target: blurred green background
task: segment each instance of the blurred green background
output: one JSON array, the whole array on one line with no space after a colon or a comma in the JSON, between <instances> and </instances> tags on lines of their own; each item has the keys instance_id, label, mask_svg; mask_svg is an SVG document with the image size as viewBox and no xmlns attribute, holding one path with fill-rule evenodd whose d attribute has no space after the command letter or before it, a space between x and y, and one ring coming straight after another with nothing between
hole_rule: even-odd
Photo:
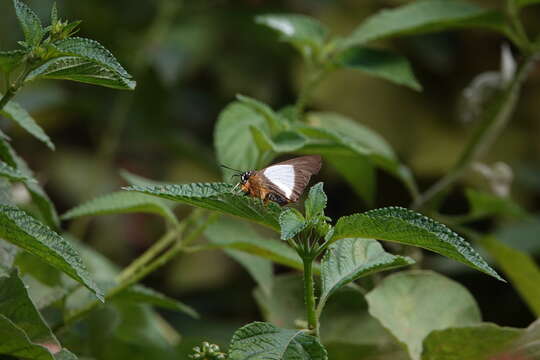
<instances>
[{"instance_id":1,"label":"blurred green background","mask_svg":"<svg viewBox=\"0 0 540 360\"><path fill-rule=\"evenodd\" d=\"M255 15L272 12L287 12L307 14L318 18L338 35L348 33L365 17L384 7L405 4L405 0L295 0L285 1L255 0L127 1L84 0L72 1L57 1L62 18L83 20L80 35L96 39L112 51L139 83L135 92L125 92L67 82L42 82L25 87L15 99L30 111L56 143L58 149L54 152L1 118L0 123L12 137L14 146L36 172L61 213L86 200L118 189L124 184L119 174L120 168L156 180L178 183L219 180L220 172L213 153L213 128L220 111L239 94L245 94L279 108L293 103L301 82L301 61L292 48L279 42L276 35L253 21ZM459 114L463 89L480 73L498 70L503 39L491 33L471 30L405 38L385 43L409 58L425 91L419 93L355 72L336 72L319 87L309 108L340 112L376 130L391 143L402 160L411 167L423 190L451 167L466 142L474 125ZM226 345L235 328L261 317L252 296L254 283L242 268L221 252L215 251L182 256L145 280L149 286L190 304L202 314L202 320L193 320L179 314L162 313L185 338L202 338ZM491 151L485 163L506 162L514 172L512 196L532 214L540 207L540 101L540 69L534 71L526 85L513 120ZM87 224L65 224L65 228L84 236L84 241L121 266L125 266L161 235L164 225L162 220L149 215L138 214L94 218ZM469 289L480 304L485 320L501 325L525 327L534 319L513 288L454 262L427 255L426 265L455 278ZM475 225L480 231L497 230L502 241L540 256L540 217L527 221L499 223L484 221ZM317 178L324 181L329 198L329 216L335 217L365 210L366 206L334 170L325 168ZM410 198L400 182L386 174L379 173L376 207L392 205L409 206ZM0 5L0 50L13 49L22 36L14 16L11 1L1 0ZM468 210L463 190L467 185L488 190L488 183L472 172L445 202L444 211L450 214L458 214ZM534 31L540 31L540 9L530 6L523 14L526 25ZM26 1L43 18L47 20L52 0ZM476 1L493 8L503 1Z\"/></svg>"}]
</instances>

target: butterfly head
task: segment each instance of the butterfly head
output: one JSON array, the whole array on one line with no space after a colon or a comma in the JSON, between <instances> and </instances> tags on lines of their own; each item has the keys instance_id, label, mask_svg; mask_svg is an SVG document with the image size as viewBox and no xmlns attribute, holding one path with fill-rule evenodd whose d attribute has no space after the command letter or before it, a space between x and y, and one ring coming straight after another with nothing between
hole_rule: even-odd
<instances>
[{"instance_id":1,"label":"butterfly head","mask_svg":"<svg viewBox=\"0 0 540 360\"><path fill-rule=\"evenodd\" d=\"M242 185L246 184L250 177L253 175L254 171L247 171L242 173L238 176L240 177L240 182Z\"/></svg>"}]
</instances>

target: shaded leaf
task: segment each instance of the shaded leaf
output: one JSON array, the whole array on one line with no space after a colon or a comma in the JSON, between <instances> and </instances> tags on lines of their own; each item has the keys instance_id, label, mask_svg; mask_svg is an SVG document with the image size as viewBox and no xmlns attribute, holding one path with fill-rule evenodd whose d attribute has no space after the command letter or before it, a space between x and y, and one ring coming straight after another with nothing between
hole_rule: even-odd
<instances>
[{"instance_id":1,"label":"shaded leaf","mask_svg":"<svg viewBox=\"0 0 540 360\"><path fill-rule=\"evenodd\" d=\"M136 191L150 195L156 196L194 206L216 211L250 220L277 230L279 229L278 219L281 209L278 205L272 202L265 206L260 200L245 196L237 195L232 192L233 186L225 183L195 183L181 185L173 184L158 186L133 186L125 188L125 190L132 191Z\"/></svg>"},{"instance_id":2,"label":"shaded leaf","mask_svg":"<svg viewBox=\"0 0 540 360\"><path fill-rule=\"evenodd\" d=\"M48 136L43 130L36 122L28 112L17 103L13 101L9 101L4 108L0 110L0 115L1 115L15 122L24 129L36 138L41 141L45 143L50 149L54 150L54 145Z\"/></svg>"},{"instance_id":3,"label":"shaded leaf","mask_svg":"<svg viewBox=\"0 0 540 360\"><path fill-rule=\"evenodd\" d=\"M85 286L96 295L99 299L103 300L103 295L101 291L93 281L85 268L79 255L66 240L46 226L42 224L18 208L8 205L0 205L0 237L18 246L39 257L51 265L57 268Z\"/></svg>"},{"instance_id":4,"label":"shaded leaf","mask_svg":"<svg viewBox=\"0 0 540 360\"><path fill-rule=\"evenodd\" d=\"M344 238L359 237L390 241L424 248L458 261L498 279L504 281L485 261L472 247L467 241L444 225L416 212L407 209L396 207L388 207L340 218L336 225L332 241Z\"/></svg>"},{"instance_id":5,"label":"shaded leaf","mask_svg":"<svg viewBox=\"0 0 540 360\"><path fill-rule=\"evenodd\" d=\"M336 64L341 67L359 70L371 75L385 79L397 84L406 86L415 90L419 91L423 89L415 77L409 62L405 57L385 50L362 47L351 47L338 55L336 59Z\"/></svg>"},{"instance_id":6,"label":"shaded leaf","mask_svg":"<svg viewBox=\"0 0 540 360\"><path fill-rule=\"evenodd\" d=\"M470 206L469 215L476 218L486 217L494 215L506 215L516 217L523 217L527 215L524 209L510 199L500 197L490 193L477 191L473 189L466 189L466 195Z\"/></svg>"},{"instance_id":7,"label":"shaded leaf","mask_svg":"<svg viewBox=\"0 0 540 360\"><path fill-rule=\"evenodd\" d=\"M523 330L506 327L500 327L494 324L484 323L479 325L464 327L459 327L433 331L426 337L423 343L423 347L422 360L484 360L497 359L496 355L507 348L511 342L521 334Z\"/></svg>"},{"instance_id":8,"label":"shaded leaf","mask_svg":"<svg viewBox=\"0 0 540 360\"><path fill-rule=\"evenodd\" d=\"M63 220L71 219L83 216L89 216L111 214L135 213L139 212L148 213L154 213L162 216L173 224L179 222L171 210L166 206L164 202L151 196L133 192L115 192L113 193L101 196L80 205L70 210L61 216Z\"/></svg>"},{"instance_id":9,"label":"shaded leaf","mask_svg":"<svg viewBox=\"0 0 540 360\"><path fill-rule=\"evenodd\" d=\"M273 267L271 261L261 257L237 250L225 249L225 253L242 265L256 282L265 292L270 293L273 281Z\"/></svg>"},{"instance_id":10,"label":"shaded leaf","mask_svg":"<svg viewBox=\"0 0 540 360\"><path fill-rule=\"evenodd\" d=\"M237 330L233 336L229 349L229 360L244 360L246 359L259 360L326 360L327 356L326 351L316 338L307 334L302 330L298 330L280 329L269 323L255 322L243 327Z\"/></svg>"},{"instance_id":11,"label":"shaded leaf","mask_svg":"<svg viewBox=\"0 0 540 360\"><path fill-rule=\"evenodd\" d=\"M419 1L389 10L384 10L370 17L357 27L345 41L343 46L350 46L367 43L374 40L391 37L441 31L458 28L479 27L506 33L504 16L497 12L488 10L474 4L455 0L432 0L430 1Z\"/></svg>"},{"instance_id":12,"label":"shaded leaf","mask_svg":"<svg viewBox=\"0 0 540 360\"><path fill-rule=\"evenodd\" d=\"M0 354L11 356L22 359L37 360L54 360L54 358L50 352L43 346L32 343L23 330L16 326L14 323L4 316L0 314L0 338L3 339L0 343Z\"/></svg>"},{"instance_id":13,"label":"shaded leaf","mask_svg":"<svg viewBox=\"0 0 540 360\"><path fill-rule=\"evenodd\" d=\"M540 268L536 263L534 258L527 254L518 250L512 248L502 243L492 236L488 236L481 239L480 243L495 260L511 283L516 289L532 311L538 316L540 316L540 285Z\"/></svg>"},{"instance_id":14,"label":"shaded leaf","mask_svg":"<svg viewBox=\"0 0 540 360\"><path fill-rule=\"evenodd\" d=\"M293 249L282 242L274 239L264 237L255 231L250 225L235 219L222 217L207 228L204 233L210 242L218 247L240 251L268 259L274 262L298 269L303 269L303 264L300 258Z\"/></svg>"},{"instance_id":15,"label":"shaded leaf","mask_svg":"<svg viewBox=\"0 0 540 360\"><path fill-rule=\"evenodd\" d=\"M72 56L62 56L52 59L30 72L25 81L33 81L41 79L49 79L68 80L95 85L103 86L116 89L125 90L134 90L137 83L128 77L124 77L107 67L84 58Z\"/></svg>"},{"instance_id":16,"label":"shaded leaf","mask_svg":"<svg viewBox=\"0 0 540 360\"><path fill-rule=\"evenodd\" d=\"M13 0L14 5L16 14L24 35L26 43L29 47L37 46L40 42L44 34L44 30L42 27L41 22L39 18L26 4L19 0Z\"/></svg>"},{"instance_id":17,"label":"shaded leaf","mask_svg":"<svg viewBox=\"0 0 540 360\"><path fill-rule=\"evenodd\" d=\"M25 54L25 52L21 50L14 50L10 51L0 51L0 71L8 73L14 69L18 64L20 64Z\"/></svg>"},{"instance_id":18,"label":"shaded leaf","mask_svg":"<svg viewBox=\"0 0 540 360\"><path fill-rule=\"evenodd\" d=\"M8 179L12 181L28 181L31 179L29 179L24 175L16 169L12 167L1 161L0 162L0 177L3 177Z\"/></svg>"},{"instance_id":19,"label":"shaded leaf","mask_svg":"<svg viewBox=\"0 0 540 360\"><path fill-rule=\"evenodd\" d=\"M284 130L283 121L280 117L280 115L276 114L268 105L262 102L250 97L242 95L236 95L239 102L246 105L250 107L256 111L264 117L268 125L271 134L274 134L282 130Z\"/></svg>"},{"instance_id":20,"label":"shaded leaf","mask_svg":"<svg viewBox=\"0 0 540 360\"><path fill-rule=\"evenodd\" d=\"M480 311L472 295L460 284L441 275L428 271L409 271L394 274L384 279L376 288L366 295L370 314L376 318L400 341L407 346L408 352L413 360L419 360L422 353L422 343L425 337L433 331L453 327L474 325L481 321Z\"/></svg>"},{"instance_id":21,"label":"shaded leaf","mask_svg":"<svg viewBox=\"0 0 540 360\"><path fill-rule=\"evenodd\" d=\"M72 353L68 350L64 348L59 352L55 354L54 355L55 360L77 360L77 356Z\"/></svg>"},{"instance_id":22,"label":"shaded leaf","mask_svg":"<svg viewBox=\"0 0 540 360\"><path fill-rule=\"evenodd\" d=\"M293 238L306 228L308 224L301 213L297 210L293 208L287 208L281 213L279 217L279 221L281 232L281 240L289 240Z\"/></svg>"},{"instance_id":23,"label":"shaded leaf","mask_svg":"<svg viewBox=\"0 0 540 360\"><path fill-rule=\"evenodd\" d=\"M532 5L540 3L540 0L513 0L516 4L519 7L523 7Z\"/></svg>"},{"instance_id":24,"label":"shaded leaf","mask_svg":"<svg viewBox=\"0 0 540 360\"><path fill-rule=\"evenodd\" d=\"M306 218L309 220L314 219L321 216L324 216L324 210L326 207L327 201L327 197L323 189L323 183L319 182L311 187L309 191L308 196L304 204L305 208Z\"/></svg>"},{"instance_id":25,"label":"shaded leaf","mask_svg":"<svg viewBox=\"0 0 540 360\"><path fill-rule=\"evenodd\" d=\"M398 256L385 252L381 245L376 241L371 239L351 238L347 238L330 245L323 258L321 264L321 275L322 283L319 307L321 311L329 297L336 291L347 284L358 279L375 273L413 264L415 261L408 257Z\"/></svg>"}]
</instances>

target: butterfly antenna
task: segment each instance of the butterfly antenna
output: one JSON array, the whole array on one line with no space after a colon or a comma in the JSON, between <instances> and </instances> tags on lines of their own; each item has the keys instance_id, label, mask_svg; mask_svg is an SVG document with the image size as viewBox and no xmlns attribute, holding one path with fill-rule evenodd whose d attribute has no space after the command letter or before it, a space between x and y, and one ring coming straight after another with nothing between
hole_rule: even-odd
<instances>
[{"instance_id":1,"label":"butterfly antenna","mask_svg":"<svg viewBox=\"0 0 540 360\"><path fill-rule=\"evenodd\" d=\"M241 173L241 171L236 169L231 168L225 165L221 164L220 166L227 169L234 171L238 173Z\"/></svg>"}]
</instances>

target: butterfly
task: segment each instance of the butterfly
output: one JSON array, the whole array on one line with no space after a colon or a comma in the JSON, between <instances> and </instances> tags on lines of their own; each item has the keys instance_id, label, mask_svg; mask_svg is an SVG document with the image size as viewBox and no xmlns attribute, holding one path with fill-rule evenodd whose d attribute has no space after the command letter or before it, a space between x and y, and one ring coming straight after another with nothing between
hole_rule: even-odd
<instances>
[{"instance_id":1,"label":"butterfly","mask_svg":"<svg viewBox=\"0 0 540 360\"><path fill-rule=\"evenodd\" d=\"M243 172L228 168L237 172L234 176L240 177L240 182L237 184L246 195L262 199L265 205L270 201L275 202L282 206L298 201L310 180L311 176L318 173L322 165L322 158L318 155L310 155L294 158L289 160L274 164L260 170L254 170Z\"/></svg>"}]
</instances>

